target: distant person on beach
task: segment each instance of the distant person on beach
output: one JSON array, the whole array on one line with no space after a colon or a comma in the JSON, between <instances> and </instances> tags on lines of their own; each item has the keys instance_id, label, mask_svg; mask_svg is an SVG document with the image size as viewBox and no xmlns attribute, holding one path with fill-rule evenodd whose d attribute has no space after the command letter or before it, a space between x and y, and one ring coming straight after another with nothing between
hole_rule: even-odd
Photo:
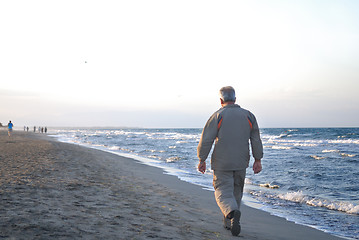
<instances>
[{"instance_id":1,"label":"distant person on beach","mask_svg":"<svg viewBox=\"0 0 359 240\"><path fill-rule=\"evenodd\" d=\"M47 127L44 128L45 134L47 133Z\"/></svg>"},{"instance_id":2,"label":"distant person on beach","mask_svg":"<svg viewBox=\"0 0 359 240\"><path fill-rule=\"evenodd\" d=\"M34 132L36 132L36 126L34 126Z\"/></svg>"},{"instance_id":3,"label":"distant person on beach","mask_svg":"<svg viewBox=\"0 0 359 240\"><path fill-rule=\"evenodd\" d=\"M13 123L10 121L9 120L8 127L8 135L10 139L13 129Z\"/></svg>"},{"instance_id":4,"label":"distant person on beach","mask_svg":"<svg viewBox=\"0 0 359 240\"><path fill-rule=\"evenodd\" d=\"M246 110L235 104L236 98L234 88L229 86L220 89L220 101L222 107L211 116L204 127L200 141L197 149L197 153L199 160L198 169L201 173L205 173L206 169L206 160L211 150L214 141L215 143L214 149L211 158L211 167L213 171L213 183L216 201L224 216L224 228L231 230L232 235L238 236L241 230L240 223L240 205L242 197L246 173L246 169L249 165L250 156L249 147L249 140L250 142L254 159L253 170L255 174L259 173L262 169L261 160L263 156L263 147L260 137L259 128L255 117L250 111Z\"/></svg>"}]
</instances>

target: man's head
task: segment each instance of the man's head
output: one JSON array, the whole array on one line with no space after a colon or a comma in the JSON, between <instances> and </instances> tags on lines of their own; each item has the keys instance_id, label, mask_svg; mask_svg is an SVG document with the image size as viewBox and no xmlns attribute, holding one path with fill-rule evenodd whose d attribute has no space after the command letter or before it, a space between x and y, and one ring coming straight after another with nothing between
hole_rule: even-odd
<instances>
[{"instance_id":1,"label":"man's head","mask_svg":"<svg viewBox=\"0 0 359 240\"><path fill-rule=\"evenodd\" d=\"M225 86L227 87L222 87L219 92L221 101L221 104L230 103L234 103L236 100L235 92L234 88L230 86Z\"/></svg>"}]
</instances>

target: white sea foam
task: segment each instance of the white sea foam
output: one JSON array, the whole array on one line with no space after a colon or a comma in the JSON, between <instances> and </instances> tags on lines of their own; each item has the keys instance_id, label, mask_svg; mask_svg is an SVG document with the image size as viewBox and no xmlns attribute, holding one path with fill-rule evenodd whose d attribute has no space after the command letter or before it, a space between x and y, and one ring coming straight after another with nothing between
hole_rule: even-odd
<instances>
[{"instance_id":1,"label":"white sea foam","mask_svg":"<svg viewBox=\"0 0 359 240\"><path fill-rule=\"evenodd\" d=\"M319 145L316 143L296 143L294 144L293 145L293 146L300 147L314 147Z\"/></svg>"},{"instance_id":2,"label":"white sea foam","mask_svg":"<svg viewBox=\"0 0 359 240\"><path fill-rule=\"evenodd\" d=\"M345 212L351 214L359 214L359 205L356 205L346 201L332 201L324 199L317 198L306 196L302 191L298 191L296 192L288 192L284 194L279 194L276 196L280 199L298 203L305 204L316 207L323 207L332 210L340 211Z\"/></svg>"},{"instance_id":3,"label":"white sea foam","mask_svg":"<svg viewBox=\"0 0 359 240\"><path fill-rule=\"evenodd\" d=\"M310 157L314 158L316 160L321 160L326 158L324 157L323 157L315 155L311 155Z\"/></svg>"},{"instance_id":4,"label":"white sea foam","mask_svg":"<svg viewBox=\"0 0 359 240\"><path fill-rule=\"evenodd\" d=\"M354 140L350 139L345 139L347 140L328 140L328 143L333 143L348 144L359 144L359 140L355 139Z\"/></svg>"},{"instance_id":5,"label":"white sea foam","mask_svg":"<svg viewBox=\"0 0 359 240\"><path fill-rule=\"evenodd\" d=\"M288 192L284 194L281 194L277 195L278 198L289 201L302 203L306 201L306 196L301 192L303 191L300 191L296 192Z\"/></svg>"},{"instance_id":6,"label":"white sea foam","mask_svg":"<svg viewBox=\"0 0 359 240\"><path fill-rule=\"evenodd\" d=\"M112 146L107 149L111 150L119 150L121 149L117 146Z\"/></svg>"},{"instance_id":7,"label":"white sea foam","mask_svg":"<svg viewBox=\"0 0 359 240\"><path fill-rule=\"evenodd\" d=\"M263 184L259 184L260 187L271 188L272 189L276 189L280 187L277 185L273 185L269 183L265 183Z\"/></svg>"},{"instance_id":8,"label":"white sea foam","mask_svg":"<svg viewBox=\"0 0 359 240\"><path fill-rule=\"evenodd\" d=\"M180 157L176 156L172 157L170 157L166 159L166 162L170 163L171 162L175 162L181 159Z\"/></svg>"},{"instance_id":9,"label":"white sea foam","mask_svg":"<svg viewBox=\"0 0 359 240\"><path fill-rule=\"evenodd\" d=\"M282 150L287 150L292 149L292 147L284 146L276 146L278 145L270 147L273 149Z\"/></svg>"},{"instance_id":10,"label":"white sea foam","mask_svg":"<svg viewBox=\"0 0 359 240\"><path fill-rule=\"evenodd\" d=\"M290 130L286 130L289 132L298 132L298 129L288 129Z\"/></svg>"},{"instance_id":11,"label":"white sea foam","mask_svg":"<svg viewBox=\"0 0 359 240\"><path fill-rule=\"evenodd\" d=\"M252 185L253 184L251 180L252 179L246 178L245 179L245 184L249 184Z\"/></svg>"},{"instance_id":12,"label":"white sea foam","mask_svg":"<svg viewBox=\"0 0 359 240\"><path fill-rule=\"evenodd\" d=\"M326 150L322 150L322 153L328 153L337 152L341 152L338 150L330 150L324 149Z\"/></svg>"},{"instance_id":13,"label":"white sea foam","mask_svg":"<svg viewBox=\"0 0 359 240\"><path fill-rule=\"evenodd\" d=\"M323 141L321 140L296 140L288 139L272 138L267 139L269 140L264 139L264 145L268 144L284 146L289 147L284 149L286 149L296 147L315 147L319 145L319 144L323 144ZM273 149L277 149L279 148L275 148Z\"/></svg>"},{"instance_id":14,"label":"white sea foam","mask_svg":"<svg viewBox=\"0 0 359 240\"><path fill-rule=\"evenodd\" d=\"M354 157L357 155L353 154L341 153L339 154L343 157Z\"/></svg>"}]
</instances>

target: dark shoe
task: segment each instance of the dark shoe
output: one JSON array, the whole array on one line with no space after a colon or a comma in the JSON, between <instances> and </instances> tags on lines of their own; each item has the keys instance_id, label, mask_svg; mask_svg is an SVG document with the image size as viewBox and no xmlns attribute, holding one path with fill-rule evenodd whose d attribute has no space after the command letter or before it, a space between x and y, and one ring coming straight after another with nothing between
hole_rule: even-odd
<instances>
[{"instance_id":1,"label":"dark shoe","mask_svg":"<svg viewBox=\"0 0 359 240\"><path fill-rule=\"evenodd\" d=\"M242 213L238 210L234 210L233 213L231 220L231 232L233 236L238 236L241 231L241 227L239 222L241 214Z\"/></svg>"},{"instance_id":2,"label":"dark shoe","mask_svg":"<svg viewBox=\"0 0 359 240\"><path fill-rule=\"evenodd\" d=\"M224 216L223 219L223 225L226 230L230 230L231 228L231 220L228 218Z\"/></svg>"}]
</instances>

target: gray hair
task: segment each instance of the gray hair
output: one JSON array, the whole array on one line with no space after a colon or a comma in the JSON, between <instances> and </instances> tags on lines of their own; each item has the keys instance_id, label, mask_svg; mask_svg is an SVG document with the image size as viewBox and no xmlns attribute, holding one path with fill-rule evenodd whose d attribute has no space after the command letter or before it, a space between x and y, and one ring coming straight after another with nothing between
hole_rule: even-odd
<instances>
[{"instance_id":1,"label":"gray hair","mask_svg":"<svg viewBox=\"0 0 359 240\"><path fill-rule=\"evenodd\" d=\"M230 86L225 86L227 87L222 87L219 92L220 96L221 99L225 102L235 102L236 99L235 92L234 88Z\"/></svg>"}]
</instances>

